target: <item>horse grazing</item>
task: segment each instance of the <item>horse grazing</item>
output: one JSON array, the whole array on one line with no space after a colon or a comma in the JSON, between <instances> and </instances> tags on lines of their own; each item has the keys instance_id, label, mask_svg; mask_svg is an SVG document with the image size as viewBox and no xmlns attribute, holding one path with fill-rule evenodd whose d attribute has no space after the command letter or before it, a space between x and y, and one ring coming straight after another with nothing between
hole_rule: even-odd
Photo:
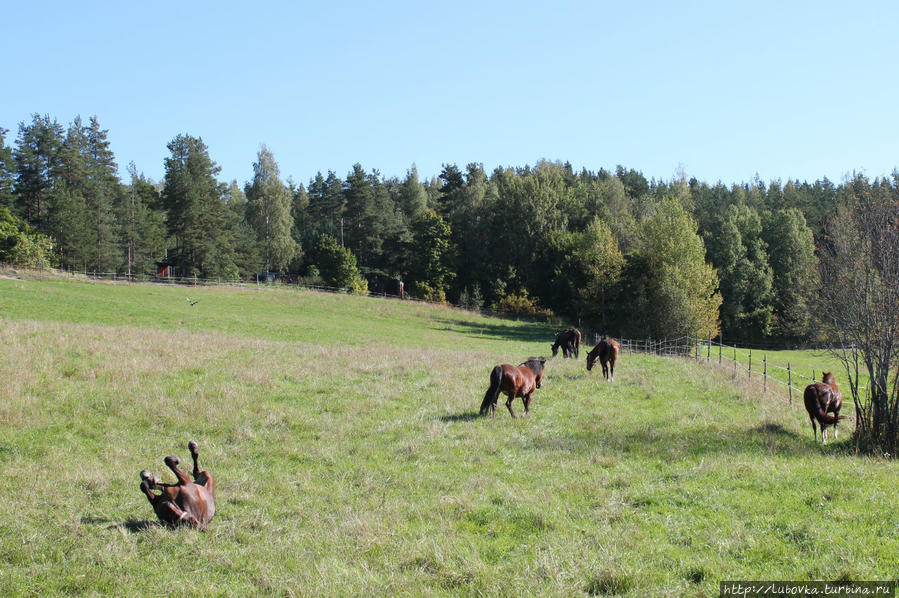
<instances>
[{"instance_id":1,"label":"horse grazing","mask_svg":"<svg viewBox=\"0 0 899 598\"><path fill-rule=\"evenodd\" d=\"M180 525L187 525L194 528L203 529L211 520L215 512L214 479L208 471L200 471L197 463L198 453L197 442L191 441L187 444L193 460L193 482L177 465L181 462L177 456L166 456L164 462L173 472L178 480L177 484L163 484L158 477L145 470L140 472L141 481L140 489L147 497L160 521L164 524L174 528ZM161 494L156 495L151 490L160 489Z\"/></svg>"},{"instance_id":2,"label":"horse grazing","mask_svg":"<svg viewBox=\"0 0 899 598\"><path fill-rule=\"evenodd\" d=\"M503 364L494 367L490 376L490 385L486 392L480 408L480 415L486 415L490 410L494 419L496 415L496 408L500 392L505 393L508 397L506 405L512 417L516 417L511 404L514 398L519 397L523 400L525 415L529 415L529 405L533 392L541 387L543 369L546 361L545 357L537 359L530 359L518 366Z\"/></svg>"},{"instance_id":3,"label":"horse grazing","mask_svg":"<svg viewBox=\"0 0 899 598\"><path fill-rule=\"evenodd\" d=\"M614 381L614 371L619 351L619 346L617 342L610 338L603 337L600 341L587 355L587 370L590 371L598 358L601 364L604 377L606 381Z\"/></svg>"},{"instance_id":4,"label":"horse grazing","mask_svg":"<svg viewBox=\"0 0 899 598\"><path fill-rule=\"evenodd\" d=\"M814 382L806 387L804 391L804 401L813 429L813 437L817 440L816 420L820 426L822 434L822 444L827 442L826 426L833 425L834 429L834 438L838 438L837 427L839 420L845 417L839 415L842 403L841 392L836 384L833 374L829 372L825 372L822 377L823 382ZM833 415L829 415L832 411Z\"/></svg>"},{"instance_id":5,"label":"horse grazing","mask_svg":"<svg viewBox=\"0 0 899 598\"><path fill-rule=\"evenodd\" d=\"M551 348L553 358L557 355L559 347L561 346L564 358L577 358L579 355L579 348L581 340L581 332L575 328L571 328L558 333L554 343Z\"/></svg>"}]
</instances>

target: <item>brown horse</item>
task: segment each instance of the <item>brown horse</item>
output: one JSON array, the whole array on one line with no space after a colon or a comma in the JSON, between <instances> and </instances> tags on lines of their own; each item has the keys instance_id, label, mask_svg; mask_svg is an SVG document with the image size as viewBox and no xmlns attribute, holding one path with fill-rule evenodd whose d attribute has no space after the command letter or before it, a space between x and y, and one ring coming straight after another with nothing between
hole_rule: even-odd
<instances>
[{"instance_id":1,"label":"brown horse","mask_svg":"<svg viewBox=\"0 0 899 598\"><path fill-rule=\"evenodd\" d=\"M822 444L827 442L826 426L833 425L834 429L834 438L838 438L837 427L839 420L844 418L839 415L842 403L841 392L836 384L833 374L829 372L825 372L822 377L823 382L814 382L806 387L804 391L804 401L813 429L813 437L817 440L816 420L820 426L822 434ZM831 411L833 415L828 415Z\"/></svg>"},{"instance_id":2,"label":"brown horse","mask_svg":"<svg viewBox=\"0 0 899 598\"><path fill-rule=\"evenodd\" d=\"M140 472L141 481L140 489L147 497L157 516L163 524L173 527L184 525L200 529L204 528L211 520L215 514L214 479L208 471L200 471L197 464L198 452L197 443L190 440L188 447L193 459L193 482L177 465L181 462L177 456L166 456L164 462L173 472L178 480L177 484L163 484L158 477L145 470ZM162 494L154 495L153 489L159 489Z\"/></svg>"},{"instance_id":3,"label":"brown horse","mask_svg":"<svg viewBox=\"0 0 899 598\"><path fill-rule=\"evenodd\" d=\"M579 348L581 340L581 332L575 328L571 328L558 333L554 343L551 347L553 358L557 355L560 345L563 352L563 358L577 358L579 355Z\"/></svg>"},{"instance_id":4,"label":"brown horse","mask_svg":"<svg viewBox=\"0 0 899 598\"><path fill-rule=\"evenodd\" d=\"M610 381L614 381L614 371L619 351L619 344L613 339L604 337L587 355L587 370L590 371L598 358L601 364L605 380Z\"/></svg>"},{"instance_id":5,"label":"brown horse","mask_svg":"<svg viewBox=\"0 0 899 598\"><path fill-rule=\"evenodd\" d=\"M490 410L494 419L498 400L500 392L507 394L508 399L505 403L512 417L516 417L512 407L512 402L515 397L521 397L524 405L525 415L529 415L529 406L533 392L541 387L543 369L546 361L545 357L537 359L531 359L517 366L506 364L497 365L493 369L490 376L490 385L486 392L480 408L480 415L486 415Z\"/></svg>"}]
</instances>

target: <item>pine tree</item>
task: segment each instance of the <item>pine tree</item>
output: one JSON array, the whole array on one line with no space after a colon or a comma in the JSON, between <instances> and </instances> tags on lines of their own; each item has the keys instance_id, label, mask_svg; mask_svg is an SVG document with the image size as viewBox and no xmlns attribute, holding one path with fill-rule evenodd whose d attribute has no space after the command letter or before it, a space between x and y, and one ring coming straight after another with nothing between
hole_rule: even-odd
<instances>
[{"instance_id":1,"label":"pine tree","mask_svg":"<svg viewBox=\"0 0 899 598\"><path fill-rule=\"evenodd\" d=\"M49 116L33 114L31 124L20 123L16 147L13 153L16 164L16 179L15 190L17 198L16 210L28 224L35 226L39 230L44 231L48 209L49 196L54 183L54 179L59 160L59 155L63 142L63 128L55 119L51 120Z\"/></svg>"},{"instance_id":2,"label":"pine tree","mask_svg":"<svg viewBox=\"0 0 899 598\"><path fill-rule=\"evenodd\" d=\"M159 193L153 184L137 171L135 164L129 163L130 184L119 196L116 208L121 229L120 235L124 256L123 269L127 275L149 274L155 273L155 264L163 258L166 245L165 217Z\"/></svg>"},{"instance_id":3,"label":"pine tree","mask_svg":"<svg viewBox=\"0 0 899 598\"><path fill-rule=\"evenodd\" d=\"M239 277L235 240L237 216L228 209L223 199L225 189L215 179L220 169L211 159L203 139L179 134L167 146L171 154L165 161L165 178L162 200L168 216L168 228L175 246L169 257L175 260L179 275L232 278Z\"/></svg>"},{"instance_id":4,"label":"pine tree","mask_svg":"<svg viewBox=\"0 0 899 598\"><path fill-rule=\"evenodd\" d=\"M86 168L87 180L85 186L85 196L93 217L95 249L95 262L97 271L105 273L119 264L118 247L116 232L117 225L113 208L114 201L120 192L117 174L117 166L107 138L108 131L101 129L97 119L94 115L85 129L87 142L86 151Z\"/></svg>"},{"instance_id":5,"label":"pine tree","mask_svg":"<svg viewBox=\"0 0 899 598\"><path fill-rule=\"evenodd\" d=\"M16 167L12 149L5 144L8 129L0 127L0 205L14 210L14 191Z\"/></svg>"},{"instance_id":6,"label":"pine tree","mask_svg":"<svg viewBox=\"0 0 899 598\"><path fill-rule=\"evenodd\" d=\"M813 234L801 212L796 208L774 211L767 219L763 234L769 246L769 261L773 276L773 304L776 321L776 333L781 337L796 341L808 340L814 336L814 325L812 318L813 295L818 282L817 263Z\"/></svg>"}]
</instances>

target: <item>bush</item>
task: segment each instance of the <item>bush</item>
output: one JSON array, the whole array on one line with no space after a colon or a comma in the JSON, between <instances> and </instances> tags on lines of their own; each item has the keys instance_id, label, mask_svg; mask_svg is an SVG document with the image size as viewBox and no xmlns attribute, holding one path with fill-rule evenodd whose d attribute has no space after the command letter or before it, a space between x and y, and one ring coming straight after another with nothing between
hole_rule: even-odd
<instances>
[{"instance_id":1,"label":"bush","mask_svg":"<svg viewBox=\"0 0 899 598\"><path fill-rule=\"evenodd\" d=\"M37 268L54 266L56 262L52 253L52 242L50 238L38 232L20 220L11 213L8 208L0 207L0 261L20 266Z\"/></svg>"},{"instance_id":2,"label":"bush","mask_svg":"<svg viewBox=\"0 0 899 598\"><path fill-rule=\"evenodd\" d=\"M529 297L526 290L522 290L520 294L510 294L505 296L500 299L496 306L496 311L506 315L521 316L552 316L552 311L539 306L537 299Z\"/></svg>"}]
</instances>

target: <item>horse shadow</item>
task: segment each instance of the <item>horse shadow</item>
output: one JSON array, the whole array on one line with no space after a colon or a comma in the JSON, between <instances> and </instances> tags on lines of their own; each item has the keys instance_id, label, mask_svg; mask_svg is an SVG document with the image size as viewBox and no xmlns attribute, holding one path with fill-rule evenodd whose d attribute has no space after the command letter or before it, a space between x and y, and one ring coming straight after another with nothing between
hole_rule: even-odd
<instances>
[{"instance_id":1,"label":"horse shadow","mask_svg":"<svg viewBox=\"0 0 899 598\"><path fill-rule=\"evenodd\" d=\"M649 428L638 430L605 432L601 438L610 448L627 453L670 458L674 455L682 457L764 451L774 454L810 456L824 454L839 454L851 452L851 442L842 440L822 445L813 441L810 429L808 435L788 429L778 423L766 422L729 434L718 434L696 430L697 434L666 428ZM583 433L576 436L579 440L588 440Z\"/></svg>"},{"instance_id":2,"label":"horse shadow","mask_svg":"<svg viewBox=\"0 0 899 598\"><path fill-rule=\"evenodd\" d=\"M126 531L133 534L141 532L151 528L157 527L160 525L158 522L150 520L141 520L129 519L120 523L112 523L110 519L91 516L89 515L81 517L81 524L99 525L108 524L105 529L111 530L117 529Z\"/></svg>"},{"instance_id":3,"label":"horse shadow","mask_svg":"<svg viewBox=\"0 0 899 598\"><path fill-rule=\"evenodd\" d=\"M478 412L464 412L463 413L451 414L441 416L437 419L445 423L466 422L474 421L482 417Z\"/></svg>"},{"instance_id":4,"label":"horse shadow","mask_svg":"<svg viewBox=\"0 0 899 598\"><path fill-rule=\"evenodd\" d=\"M156 521L146 520L136 520L130 519L123 522L123 523L111 526L126 529L130 534L139 533L152 528L159 527L160 523Z\"/></svg>"}]
</instances>

